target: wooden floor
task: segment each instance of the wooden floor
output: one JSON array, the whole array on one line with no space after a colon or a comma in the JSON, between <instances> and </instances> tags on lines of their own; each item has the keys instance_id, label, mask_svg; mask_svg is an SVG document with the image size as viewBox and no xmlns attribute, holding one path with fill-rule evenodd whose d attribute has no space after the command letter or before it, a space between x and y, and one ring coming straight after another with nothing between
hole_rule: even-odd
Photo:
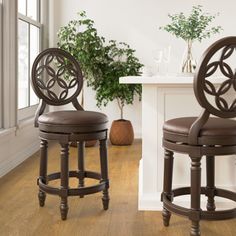
<instances>
[{"instance_id":1,"label":"wooden floor","mask_svg":"<svg viewBox=\"0 0 236 236\"><path fill-rule=\"evenodd\" d=\"M110 193L110 208L107 212L102 210L101 193L88 196L82 199L75 197L71 197L69 201L69 211L67 221L61 221L59 211L59 197L55 196L47 196L45 208L40 208L38 205L36 180L38 172L39 153L37 153L0 180L0 236L17 235L21 236L28 235L41 235L45 236L62 235L100 236L104 235L115 236L147 235L174 236L189 236L189 221L182 217L172 216L171 225L167 228L163 227L162 220L160 212L137 211L138 191L138 170L139 160L141 156L141 142L135 142L134 145L127 147L121 147L109 146L109 167L111 184ZM213 222L201 222L202 236L236 236L236 220ZM98 147L86 148L86 166L91 170L99 170ZM49 171L59 170L59 147L53 144L49 151ZM72 169L76 169L76 148L71 148L70 165ZM77 184L77 180L71 180L72 186Z\"/></svg>"}]
</instances>

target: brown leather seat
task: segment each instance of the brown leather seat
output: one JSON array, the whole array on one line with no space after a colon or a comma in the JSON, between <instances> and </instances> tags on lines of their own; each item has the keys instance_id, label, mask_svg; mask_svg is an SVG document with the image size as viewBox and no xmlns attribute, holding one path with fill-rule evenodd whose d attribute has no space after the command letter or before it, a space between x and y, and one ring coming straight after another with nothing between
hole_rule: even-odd
<instances>
[{"instance_id":1,"label":"brown leather seat","mask_svg":"<svg viewBox=\"0 0 236 236\"><path fill-rule=\"evenodd\" d=\"M90 111L73 111L69 110L71 111L59 111L46 113L41 115L38 119L39 129L43 131L51 132L55 132L59 130L64 133L89 132L94 132L103 130L107 129L107 125L108 119L106 115L102 113Z\"/></svg>"},{"instance_id":2,"label":"brown leather seat","mask_svg":"<svg viewBox=\"0 0 236 236\"><path fill-rule=\"evenodd\" d=\"M232 143L236 143L236 121L234 120L224 119L220 118L210 117L207 122L202 128L200 131L199 136L199 144L208 144L212 142L211 138L215 141L216 138L217 140L220 136L224 136L224 138L219 140L217 144L225 144L225 142L232 144ZM181 117L183 118L178 118L169 120L164 123L163 129L164 133L164 137L169 140L177 142L178 141L185 142L183 143L188 143L188 137L190 128L195 121L196 121L197 117Z\"/></svg>"}]
</instances>

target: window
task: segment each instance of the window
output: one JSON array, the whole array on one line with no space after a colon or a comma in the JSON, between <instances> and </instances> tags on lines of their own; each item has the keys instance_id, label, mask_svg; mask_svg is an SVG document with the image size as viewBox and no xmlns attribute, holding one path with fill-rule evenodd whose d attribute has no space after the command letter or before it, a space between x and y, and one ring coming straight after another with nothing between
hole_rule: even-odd
<instances>
[{"instance_id":1,"label":"window","mask_svg":"<svg viewBox=\"0 0 236 236\"><path fill-rule=\"evenodd\" d=\"M41 50L42 25L40 21L40 0L18 0L18 110L18 119L21 120L34 115L38 103L38 99L34 93L31 87L30 83L31 69L33 62L35 58Z\"/></svg>"}]
</instances>

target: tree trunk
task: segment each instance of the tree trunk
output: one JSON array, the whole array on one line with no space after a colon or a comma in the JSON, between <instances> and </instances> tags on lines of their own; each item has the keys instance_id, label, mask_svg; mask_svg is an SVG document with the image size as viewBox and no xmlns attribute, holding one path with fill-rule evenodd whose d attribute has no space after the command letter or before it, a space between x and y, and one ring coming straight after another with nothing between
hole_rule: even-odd
<instances>
[{"instance_id":1,"label":"tree trunk","mask_svg":"<svg viewBox=\"0 0 236 236\"><path fill-rule=\"evenodd\" d=\"M120 110L120 119L123 120L123 113L124 103L121 101L120 100L118 97L117 100L118 106Z\"/></svg>"}]
</instances>

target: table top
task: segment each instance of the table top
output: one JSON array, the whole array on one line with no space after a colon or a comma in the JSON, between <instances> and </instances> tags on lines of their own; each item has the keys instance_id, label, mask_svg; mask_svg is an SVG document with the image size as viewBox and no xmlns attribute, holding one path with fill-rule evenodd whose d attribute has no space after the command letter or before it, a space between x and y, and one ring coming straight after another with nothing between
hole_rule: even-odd
<instances>
[{"instance_id":1,"label":"table top","mask_svg":"<svg viewBox=\"0 0 236 236\"><path fill-rule=\"evenodd\" d=\"M169 86L178 85L176 86L186 85L190 86L193 85L193 75L190 76L190 75L185 76L181 75L163 75L147 76L143 75L145 76L131 76L121 77L118 81L122 84L151 84L165 86L165 85ZM219 77L211 77L211 82L216 84L219 83L220 83L226 79Z\"/></svg>"}]
</instances>

